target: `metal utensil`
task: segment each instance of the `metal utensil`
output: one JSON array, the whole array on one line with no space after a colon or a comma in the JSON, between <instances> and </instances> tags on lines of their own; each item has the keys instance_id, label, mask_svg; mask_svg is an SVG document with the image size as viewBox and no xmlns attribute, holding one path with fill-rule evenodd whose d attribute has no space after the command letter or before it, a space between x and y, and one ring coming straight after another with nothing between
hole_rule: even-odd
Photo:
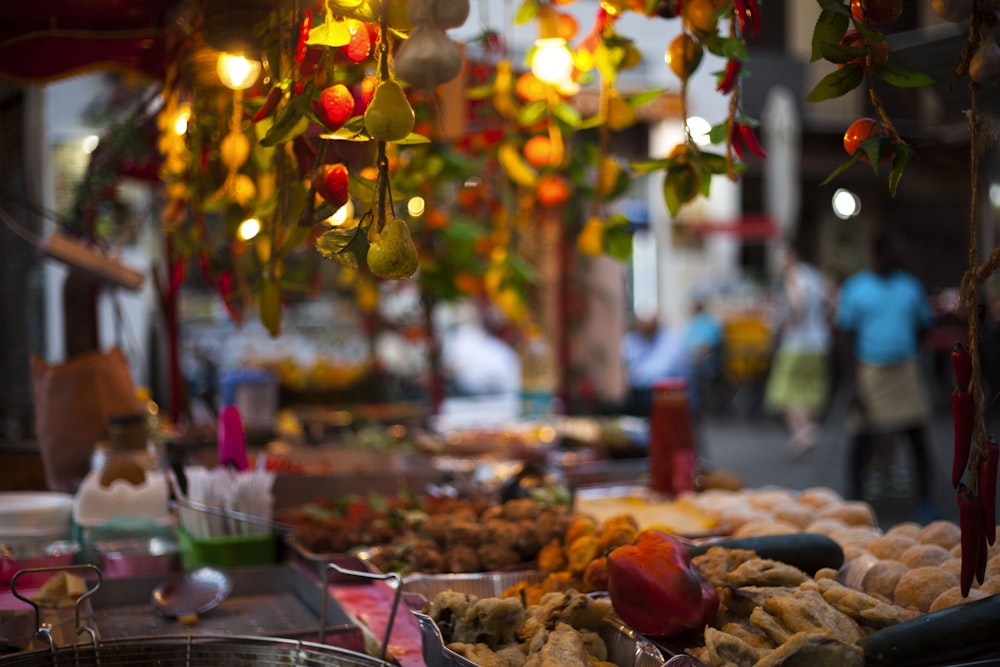
<instances>
[{"instance_id":1,"label":"metal utensil","mask_svg":"<svg viewBox=\"0 0 1000 667\"><path fill-rule=\"evenodd\" d=\"M176 617L191 614L203 614L215 608L232 592L233 584L232 579L224 571L209 567L203 567L166 580L154 589L151 596L151 603L155 608L168 617Z\"/></svg>"}]
</instances>

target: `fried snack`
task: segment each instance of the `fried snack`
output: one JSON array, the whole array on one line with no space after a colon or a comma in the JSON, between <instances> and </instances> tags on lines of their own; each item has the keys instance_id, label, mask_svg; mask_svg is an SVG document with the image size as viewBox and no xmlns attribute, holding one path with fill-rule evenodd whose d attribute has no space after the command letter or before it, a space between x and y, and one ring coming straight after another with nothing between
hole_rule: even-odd
<instances>
[{"instance_id":1,"label":"fried snack","mask_svg":"<svg viewBox=\"0 0 1000 667\"><path fill-rule=\"evenodd\" d=\"M927 566L910 570L901 577L894 592L894 602L902 606L911 608L926 613L936 598L947 589L959 585L959 580L953 575L937 567Z\"/></svg>"},{"instance_id":2,"label":"fried snack","mask_svg":"<svg viewBox=\"0 0 1000 667\"><path fill-rule=\"evenodd\" d=\"M898 560L899 556L907 549L917 543L915 538L907 535L887 533L874 539L868 544L867 548L872 555L880 559L889 559Z\"/></svg>"},{"instance_id":3,"label":"fried snack","mask_svg":"<svg viewBox=\"0 0 1000 667\"><path fill-rule=\"evenodd\" d=\"M951 549L955 546L960 543L961 535L961 531L958 525L952 521L944 520L937 520L929 523L922 529L918 533L916 538L919 543L926 544L935 544L946 549Z\"/></svg>"},{"instance_id":4,"label":"fried snack","mask_svg":"<svg viewBox=\"0 0 1000 667\"><path fill-rule=\"evenodd\" d=\"M758 628L767 635L772 642L777 646L782 644L789 640L792 635L779 621L775 616L767 612L761 607L755 607L749 616L749 621L754 627Z\"/></svg>"},{"instance_id":5,"label":"fried snack","mask_svg":"<svg viewBox=\"0 0 1000 667\"><path fill-rule=\"evenodd\" d=\"M567 569L572 573L578 575L584 571L588 563L598 556L599 552L599 541L596 534L583 535L571 542L566 552L567 562Z\"/></svg>"},{"instance_id":6,"label":"fried snack","mask_svg":"<svg viewBox=\"0 0 1000 667\"><path fill-rule=\"evenodd\" d=\"M736 636L708 626L705 630L705 644L708 654L708 664L712 665L716 664L735 665L742 667L752 667L770 650L756 647Z\"/></svg>"},{"instance_id":7,"label":"fried snack","mask_svg":"<svg viewBox=\"0 0 1000 667\"><path fill-rule=\"evenodd\" d=\"M520 644L512 644L499 648L495 652L497 657L501 659L507 667L523 667L527 659L527 654L525 648Z\"/></svg>"},{"instance_id":8,"label":"fried snack","mask_svg":"<svg viewBox=\"0 0 1000 667\"><path fill-rule=\"evenodd\" d=\"M1000 573L1000 556L995 555L990 558L987 563L986 572L986 576L987 578L995 576Z\"/></svg>"},{"instance_id":9,"label":"fried snack","mask_svg":"<svg viewBox=\"0 0 1000 667\"><path fill-rule=\"evenodd\" d=\"M929 608L929 612L933 612L948 608L990 596L990 594L980 589L974 588L970 590L967 597L963 597L960 586L955 586L944 591L933 601Z\"/></svg>"},{"instance_id":10,"label":"fried snack","mask_svg":"<svg viewBox=\"0 0 1000 667\"><path fill-rule=\"evenodd\" d=\"M608 558L605 556L600 556L591 561L586 567L582 575L582 580L583 592L606 591L608 588Z\"/></svg>"},{"instance_id":11,"label":"fried snack","mask_svg":"<svg viewBox=\"0 0 1000 667\"><path fill-rule=\"evenodd\" d=\"M775 644L767 634L761 629L748 623L736 622L724 623L721 630L742 640L751 646L756 648L769 650L774 648Z\"/></svg>"},{"instance_id":12,"label":"fried snack","mask_svg":"<svg viewBox=\"0 0 1000 667\"><path fill-rule=\"evenodd\" d=\"M472 662L480 667L510 667L508 663L500 657L485 643L478 643L472 644L461 642L453 642L447 644L447 648Z\"/></svg>"},{"instance_id":13,"label":"fried snack","mask_svg":"<svg viewBox=\"0 0 1000 667\"><path fill-rule=\"evenodd\" d=\"M844 548L853 546L868 549L870 544L880 536L874 527L863 525L850 525L845 528L832 533L830 536Z\"/></svg>"},{"instance_id":14,"label":"fried snack","mask_svg":"<svg viewBox=\"0 0 1000 667\"><path fill-rule=\"evenodd\" d=\"M925 544L919 543L910 547L899 556L898 560L909 568L914 569L927 566L939 566L944 562L952 558L950 551L945 548L935 544Z\"/></svg>"},{"instance_id":15,"label":"fried snack","mask_svg":"<svg viewBox=\"0 0 1000 667\"><path fill-rule=\"evenodd\" d=\"M484 642L492 646L502 645L514 642L525 621L526 616L524 608L520 601L512 598L482 598L475 601L454 626L451 635L453 641L469 643L477 643Z\"/></svg>"},{"instance_id":16,"label":"fried snack","mask_svg":"<svg viewBox=\"0 0 1000 667\"><path fill-rule=\"evenodd\" d=\"M863 651L855 644L838 639L822 631L818 632L798 632L787 642L783 644L754 665L754 667L792 667L797 666L820 667L863 667L865 663Z\"/></svg>"},{"instance_id":17,"label":"fried snack","mask_svg":"<svg viewBox=\"0 0 1000 667\"><path fill-rule=\"evenodd\" d=\"M590 665L590 655L581 635L572 627L564 623L557 623L554 629L544 634L545 640L537 650L533 645L529 652L525 667L559 667L565 665Z\"/></svg>"},{"instance_id":18,"label":"fried snack","mask_svg":"<svg viewBox=\"0 0 1000 667\"><path fill-rule=\"evenodd\" d=\"M960 578L961 570L961 557L952 557L941 563L938 567L943 570L955 576L955 577ZM975 579L973 579L972 586L974 588L979 587ZM988 570L986 577L990 576Z\"/></svg>"},{"instance_id":19,"label":"fried snack","mask_svg":"<svg viewBox=\"0 0 1000 667\"><path fill-rule=\"evenodd\" d=\"M728 549L721 547L710 547L707 552L692 559L692 563L707 581L717 588L722 588L728 585L727 578L728 573L734 570L743 563L757 556L752 550Z\"/></svg>"},{"instance_id":20,"label":"fried snack","mask_svg":"<svg viewBox=\"0 0 1000 667\"><path fill-rule=\"evenodd\" d=\"M743 563L727 575L726 580L731 586L796 586L808 580L809 576L804 572L795 567L779 561L768 559L754 558Z\"/></svg>"},{"instance_id":21,"label":"fried snack","mask_svg":"<svg viewBox=\"0 0 1000 667\"><path fill-rule=\"evenodd\" d=\"M561 542L557 540L552 540L542 547L536 560L537 566L541 572L546 574L559 571L565 569L567 565L567 560Z\"/></svg>"},{"instance_id":22,"label":"fried snack","mask_svg":"<svg viewBox=\"0 0 1000 667\"><path fill-rule=\"evenodd\" d=\"M584 535L593 535L597 530L597 522L594 518L587 515L577 515L572 521L566 531L564 542L567 544L571 544L578 538Z\"/></svg>"},{"instance_id":23,"label":"fried snack","mask_svg":"<svg viewBox=\"0 0 1000 667\"><path fill-rule=\"evenodd\" d=\"M822 518L818 518L808 525L805 532L822 534L829 536L838 531L846 528L847 524L843 520L827 517Z\"/></svg>"},{"instance_id":24,"label":"fried snack","mask_svg":"<svg viewBox=\"0 0 1000 667\"><path fill-rule=\"evenodd\" d=\"M439 593L431 600L426 603L423 608L423 613L430 617L441 630L443 636L447 638L452 637L454 628L468 612L475 600L473 596L455 591L447 590Z\"/></svg>"},{"instance_id":25,"label":"fried snack","mask_svg":"<svg viewBox=\"0 0 1000 667\"><path fill-rule=\"evenodd\" d=\"M796 587L772 587L750 586L734 587L728 586L719 590L721 605L727 610L741 617L749 617L755 607L762 607L769 599L792 595L799 589Z\"/></svg>"},{"instance_id":26,"label":"fried snack","mask_svg":"<svg viewBox=\"0 0 1000 667\"><path fill-rule=\"evenodd\" d=\"M574 590L563 592L549 593L543 596L540 602L529 609L524 624L519 633L522 640L527 639L543 629L551 630L560 622L566 623L579 630L587 630L596 631L613 610L610 600L606 598L596 599Z\"/></svg>"},{"instance_id":27,"label":"fried snack","mask_svg":"<svg viewBox=\"0 0 1000 667\"><path fill-rule=\"evenodd\" d=\"M801 589L792 594L771 598L765 601L764 609L774 615L784 627L793 632L816 632L826 630L833 633L834 637L849 643L855 643L863 634L854 620L828 603L818 591Z\"/></svg>"},{"instance_id":28,"label":"fried snack","mask_svg":"<svg viewBox=\"0 0 1000 667\"><path fill-rule=\"evenodd\" d=\"M60 571L48 579L31 598L36 603L40 606L55 607L73 607L77 602L87 591L86 583L83 578L65 571Z\"/></svg>"},{"instance_id":29,"label":"fried snack","mask_svg":"<svg viewBox=\"0 0 1000 667\"><path fill-rule=\"evenodd\" d=\"M827 579L817 582L822 597L835 608L848 615L860 624L881 628L897 624L907 619L900 609L865 593L843 585L833 580Z\"/></svg>"},{"instance_id":30,"label":"fried snack","mask_svg":"<svg viewBox=\"0 0 1000 667\"><path fill-rule=\"evenodd\" d=\"M880 560L871 566L862 579L862 589L869 594L881 596L890 601L894 601L895 591L900 579L910 570L904 565L896 560Z\"/></svg>"}]
</instances>

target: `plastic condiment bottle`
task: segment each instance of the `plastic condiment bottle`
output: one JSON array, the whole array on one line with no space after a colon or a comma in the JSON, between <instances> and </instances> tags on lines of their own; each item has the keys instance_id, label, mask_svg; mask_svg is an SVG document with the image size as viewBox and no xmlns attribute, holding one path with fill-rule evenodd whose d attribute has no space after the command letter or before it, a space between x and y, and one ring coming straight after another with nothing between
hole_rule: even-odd
<instances>
[{"instance_id":1,"label":"plastic condiment bottle","mask_svg":"<svg viewBox=\"0 0 1000 667\"><path fill-rule=\"evenodd\" d=\"M696 470L696 452L694 431L687 399L687 381L682 378L670 378L655 383L652 388L652 401L649 428L648 451L650 487L653 492L671 496L693 490Z\"/></svg>"}]
</instances>

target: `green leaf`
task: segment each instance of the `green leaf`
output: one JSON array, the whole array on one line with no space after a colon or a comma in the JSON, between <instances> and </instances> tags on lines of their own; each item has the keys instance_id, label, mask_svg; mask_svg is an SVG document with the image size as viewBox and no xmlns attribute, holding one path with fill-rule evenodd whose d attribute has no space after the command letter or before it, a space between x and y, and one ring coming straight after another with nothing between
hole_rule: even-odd
<instances>
[{"instance_id":1,"label":"green leaf","mask_svg":"<svg viewBox=\"0 0 1000 667\"><path fill-rule=\"evenodd\" d=\"M668 210L672 216L676 216L682 206L696 197L703 186L701 177L697 169L692 165L676 165L667 169L662 188L664 200Z\"/></svg>"},{"instance_id":2,"label":"green leaf","mask_svg":"<svg viewBox=\"0 0 1000 667\"><path fill-rule=\"evenodd\" d=\"M519 112L518 117L518 121L521 125L528 126L533 125L543 119L547 110L547 103L543 100L536 100L522 107Z\"/></svg>"},{"instance_id":3,"label":"green leaf","mask_svg":"<svg viewBox=\"0 0 1000 667\"><path fill-rule=\"evenodd\" d=\"M611 257L620 261L627 261L632 255L633 235L630 229L631 222L623 216L619 216L623 219L615 223L614 218L605 223L602 240L605 253Z\"/></svg>"},{"instance_id":4,"label":"green leaf","mask_svg":"<svg viewBox=\"0 0 1000 667\"><path fill-rule=\"evenodd\" d=\"M830 183L835 178L845 171L861 158L864 153L861 151L857 151L835 169L828 177L821 182L821 185L825 185Z\"/></svg>"},{"instance_id":5,"label":"green leaf","mask_svg":"<svg viewBox=\"0 0 1000 667\"><path fill-rule=\"evenodd\" d=\"M876 70L877 76L891 85L903 88L908 88L921 87L930 85L934 82L931 77L923 73L894 63L887 62L879 65Z\"/></svg>"},{"instance_id":6,"label":"green leaf","mask_svg":"<svg viewBox=\"0 0 1000 667\"><path fill-rule=\"evenodd\" d=\"M904 144L899 144L895 146L895 153L889 179L889 186L890 194L895 197L898 185L900 181L905 167L910 157L910 148Z\"/></svg>"},{"instance_id":7,"label":"green leaf","mask_svg":"<svg viewBox=\"0 0 1000 667\"><path fill-rule=\"evenodd\" d=\"M723 37L717 34L714 34L702 40L703 46L711 53L725 59L729 59L749 61L746 42L743 38L737 37Z\"/></svg>"},{"instance_id":8,"label":"green leaf","mask_svg":"<svg viewBox=\"0 0 1000 667\"><path fill-rule=\"evenodd\" d=\"M700 151L692 155L692 161L696 164L703 175L722 174L727 174L727 165L725 156L719 154Z\"/></svg>"},{"instance_id":9,"label":"green leaf","mask_svg":"<svg viewBox=\"0 0 1000 667\"><path fill-rule=\"evenodd\" d=\"M578 108L564 101L561 101L552 109L553 115L572 129L577 129L582 121L581 113Z\"/></svg>"},{"instance_id":10,"label":"green leaf","mask_svg":"<svg viewBox=\"0 0 1000 667\"><path fill-rule=\"evenodd\" d=\"M862 150L873 168L873 171L877 173L877 168L880 161L880 156L884 147L887 147L887 142L882 135L875 135L860 142L859 146ZM856 151L859 153L862 151Z\"/></svg>"},{"instance_id":11,"label":"green leaf","mask_svg":"<svg viewBox=\"0 0 1000 667\"><path fill-rule=\"evenodd\" d=\"M640 174L646 174L665 169L673 163L673 161L669 159L665 158L656 160L637 162L632 162L630 165L631 169Z\"/></svg>"},{"instance_id":12,"label":"green leaf","mask_svg":"<svg viewBox=\"0 0 1000 667\"><path fill-rule=\"evenodd\" d=\"M820 45L823 57L827 60L834 63L842 64L858 58L863 58L867 53L867 49L863 46L850 46L839 44L824 43Z\"/></svg>"},{"instance_id":13,"label":"green leaf","mask_svg":"<svg viewBox=\"0 0 1000 667\"><path fill-rule=\"evenodd\" d=\"M348 44L351 38L349 30L343 21L326 20L321 24L312 28L307 39L307 44L317 46L328 46L333 48L337 48Z\"/></svg>"},{"instance_id":14,"label":"green leaf","mask_svg":"<svg viewBox=\"0 0 1000 667\"><path fill-rule=\"evenodd\" d=\"M653 101L662 96L666 91L666 89L652 89L640 92L627 97L626 100L631 106L638 107Z\"/></svg>"},{"instance_id":15,"label":"green leaf","mask_svg":"<svg viewBox=\"0 0 1000 667\"><path fill-rule=\"evenodd\" d=\"M375 182L355 175L354 173L349 173L348 184L348 191L351 197L358 200L369 202L373 200L375 192Z\"/></svg>"},{"instance_id":16,"label":"green leaf","mask_svg":"<svg viewBox=\"0 0 1000 667\"><path fill-rule=\"evenodd\" d=\"M392 142L397 145L413 145L430 143L430 139L424 135L412 132L404 138L400 140Z\"/></svg>"},{"instance_id":17,"label":"green leaf","mask_svg":"<svg viewBox=\"0 0 1000 667\"><path fill-rule=\"evenodd\" d=\"M363 22L375 22L379 20L381 9L381 3L377 0L329 0L327 7L335 13L348 18L354 18Z\"/></svg>"},{"instance_id":18,"label":"green leaf","mask_svg":"<svg viewBox=\"0 0 1000 667\"><path fill-rule=\"evenodd\" d=\"M825 76L813 89L805 99L810 102L818 102L839 97L856 88L862 83L863 77L862 69L858 63L851 63Z\"/></svg>"},{"instance_id":19,"label":"green leaf","mask_svg":"<svg viewBox=\"0 0 1000 667\"><path fill-rule=\"evenodd\" d=\"M310 121L308 116L302 113L301 106L293 99L283 107L271 127L260 141L260 146L277 146L293 139L308 130Z\"/></svg>"},{"instance_id":20,"label":"green leaf","mask_svg":"<svg viewBox=\"0 0 1000 667\"><path fill-rule=\"evenodd\" d=\"M524 0L520 6L519 6L514 18L514 25L523 25L533 20L538 14L540 5L538 0Z\"/></svg>"},{"instance_id":21,"label":"green leaf","mask_svg":"<svg viewBox=\"0 0 1000 667\"><path fill-rule=\"evenodd\" d=\"M321 138L325 139L342 140L358 142L363 142L372 140L365 130L363 115L360 114L351 118L342 126L335 131L320 134Z\"/></svg>"},{"instance_id":22,"label":"green leaf","mask_svg":"<svg viewBox=\"0 0 1000 667\"><path fill-rule=\"evenodd\" d=\"M326 231L316 239L315 246L318 252L324 257L347 267L358 268L365 260L369 244L364 234L360 232L360 227L348 230L334 228Z\"/></svg>"},{"instance_id":23,"label":"green leaf","mask_svg":"<svg viewBox=\"0 0 1000 667\"><path fill-rule=\"evenodd\" d=\"M842 1L844 0L818 0L818 4L823 11L828 11L834 13L841 14L845 16L851 16L851 12L849 6Z\"/></svg>"},{"instance_id":24,"label":"green leaf","mask_svg":"<svg viewBox=\"0 0 1000 667\"><path fill-rule=\"evenodd\" d=\"M810 61L814 62L822 58L822 45L827 44L837 44L845 35L850 24L850 11L837 2L831 4L840 5L846 12L834 11L826 8L821 12L814 27L812 39L812 51Z\"/></svg>"},{"instance_id":25,"label":"green leaf","mask_svg":"<svg viewBox=\"0 0 1000 667\"><path fill-rule=\"evenodd\" d=\"M465 98L471 100L483 100L488 99L492 96L493 90L493 85L482 85L467 88L465 91Z\"/></svg>"},{"instance_id":26,"label":"green leaf","mask_svg":"<svg viewBox=\"0 0 1000 667\"><path fill-rule=\"evenodd\" d=\"M727 128L727 123L723 122L711 128L708 134L710 143L715 144L721 144L725 141Z\"/></svg>"}]
</instances>

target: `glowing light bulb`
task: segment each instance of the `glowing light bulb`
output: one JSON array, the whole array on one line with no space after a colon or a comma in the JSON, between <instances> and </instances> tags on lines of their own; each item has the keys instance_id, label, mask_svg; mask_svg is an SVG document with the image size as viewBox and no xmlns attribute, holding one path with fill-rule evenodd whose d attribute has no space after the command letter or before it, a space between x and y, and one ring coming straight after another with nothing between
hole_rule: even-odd
<instances>
[{"instance_id":1,"label":"glowing light bulb","mask_svg":"<svg viewBox=\"0 0 1000 667\"><path fill-rule=\"evenodd\" d=\"M98 147L100 140L97 135L87 135L82 141L81 147L84 153L91 154Z\"/></svg>"},{"instance_id":2,"label":"glowing light bulb","mask_svg":"<svg viewBox=\"0 0 1000 667\"><path fill-rule=\"evenodd\" d=\"M573 57L567 46L564 38L541 38L536 40L534 52L531 57L531 71L540 80L549 84L558 84L570 78L573 66Z\"/></svg>"},{"instance_id":3,"label":"glowing light bulb","mask_svg":"<svg viewBox=\"0 0 1000 667\"><path fill-rule=\"evenodd\" d=\"M175 134L182 136L186 134L191 115L191 109L187 106L179 108L173 127Z\"/></svg>"},{"instance_id":4,"label":"glowing light bulb","mask_svg":"<svg viewBox=\"0 0 1000 667\"><path fill-rule=\"evenodd\" d=\"M407 210L410 216L415 217L421 216L425 210L425 199L419 196L414 196L407 201Z\"/></svg>"},{"instance_id":5,"label":"glowing light bulb","mask_svg":"<svg viewBox=\"0 0 1000 667\"><path fill-rule=\"evenodd\" d=\"M256 237L261 232L261 222L257 219L252 217L241 222L238 228L237 233L241 240L248 241Z\"/></svg>"},{"instance_id":6,"label":"glowing light bulb","mask_svg":"<svg viewBox=\"0 0 1000 667\"><path fill-rule=\"evenodd\" d=\"M861 205L860 199L854 192L841 188L835 191L832 200L832 206L835 213L839 218L845 220L858 215L860 213Z\"/></svg>"},{"instance_id":7,"label":"glowing light bulb","mask_svg":"<svg viewBox=\"0 0 1000 667\"><path fill-rule=\"evenodd\" d=\"M710 143L711 139L709 135L711 128L710 123L705 119L699 116L693 116L688 118L686 124L692 140L698 145L706 145Z\"/></svg>"},{"instance_id":8,"label":"glowing light bulb","mask_svg":"<svg viewBox=\"0 0 1000 667\"><path fill-rule=\"evenodd\" d=\"M352 201L348 200L344 205L339 208L324 221L326 225L333 227L339 227L350 228L349 223L354 220L354 209Z\"/></svg>"},{"instance_id":9,"label":"glowing light bulb","mask_svg":"<svg viewBox=\"0 0 1000 667\"><path fill-rule=\"evenodd\" d=\"M259 61L248 59L244 55L221 52L217 61L217 72L222 83L229 88L235 90L242 90L250 87L255 83L261 72L261 65Z\"/></svg>"}]
</instances>

